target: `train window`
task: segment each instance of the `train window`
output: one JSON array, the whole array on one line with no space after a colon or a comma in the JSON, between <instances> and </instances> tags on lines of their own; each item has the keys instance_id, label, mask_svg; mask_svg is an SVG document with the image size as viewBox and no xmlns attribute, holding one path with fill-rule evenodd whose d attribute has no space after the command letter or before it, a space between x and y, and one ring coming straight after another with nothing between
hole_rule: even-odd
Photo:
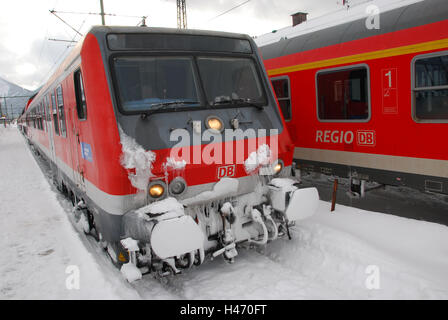
<instances>
[{"instance_id":1,"label":"train window","mask_svg":"<svg viewBox=\"0 0 448 320\"><path fill-rule=\"evenodd\" d=\"M42 101L38 106L38 124L39 130L43 130L42 113Z\"/></svg>"},{"instance_id":2,"label":"train window","mask_svg":"<svg viewBox=\"0 0 448 320\"><path fill-rule=\"evenodd\" d=\"M413 61L413 113L414 119L424 121L433 122L444 121L448 120L448 52L425 55L417 57Z\"/></svg>"},{"instance_id":3,"label":"train window","mask_svg":"<svg viewBox=\"0 0 448 320\"><path fill-rule=\"evenodd\" d=\"M45 119L46 129L48 133L50 130L50 126L49 121L51 121L50 112L49 96L48 95L44 97L45 105Z\"/></svg>"},{"instance_id":4,"label":"train window","mask_svg":"<svg viewBox=\"0 0 448 320\"><path fill-rule=\"evenodd\" d=\"M203 57L198 59L198 64L201 77L204 87L208 103L212 105L239 99L259 104L265 104L262 87L259 80L254 62L250 59L246 58L225 58Z\"/></svg>"},{"instance_id":5,"label":"train window","mask_svg":"<svg viewBox=\"0 0 448 320\"><path fill-rule=\"evenodd\" d=\"M40 112L40 105L37 105L36 110L36 118L37 122L36 120L37 128L39 130L41 130L41 126L40 119L41 121Z\"/></svg>"},{"instance_id":6,"label":"train window","mask_svg":"<svg viewBox=\"0 0 448 320\"><path fill-rule=\"evenodd\" d=\"M56 102L55 95L53 92L51 95L52 106L53 122L55 133L57 135L59 135L59 128L57 110L57 106Z\"/></svg>"},{"instance_id":7,"label":"train window","mask_svg":"<svg viewBox=\"0 0 448 320\"><path fill-rule=\"evenodd\" d=\"M278 78L273 78L271 79L274 90L282 112L285 121L288 121L292 119L291 104L290 82L288 77L280 77Z\"/></svg>"},{"instance_id":8,"label":"train window","mask_svg":"<svg viewBox=\"0 0 448 320\"><path fill-rule=\"evenodd\" d=\"M43 99L41 103L41 116L42 130L45 131L46 131L45 118L45 103L44 105L45 100Z\"/></svg>"},{"instance_id":9,"label":"train window","mask_svg":"<svg viewBox=\"0 0 448 320\"><path fill-rule=\"evenodd\" d=\"M45 107L44 100L43 100L40 105L40 111L41 115L40 118L41 120L40 119L41 125L41 130L46 131L45 118Z\"/></svg>"},{"instance_id":10,"label":"train window","mask_svg":"<svg viewBox=\"0 0 448 320\"><path fill-rule=\"evenodd\" d=\"M46 98L47 112L47 121L51 122L51 116L52 112L51 107L51 97L49 93Z\"/></svg>"},{"instance_id":11,"label":"train window","mask_svg":"<svg viewBox=\"0 0 448 320\"><path fill-rule=\"evenodd\" d=\"M121 108L126 112L135 112L147 110L174 107L180 107L181 105L196 106L200 104L198 96L197 83L193 70L193 62L191 58L177 57L121 57L113 59L116 82Z\"/></svg>"},{"instance_id":12,"label":"train window","mask_svg":"<svg viewBox=\"0 0 448 320\"><path fill-rule=\"evenodd\" d=\"M84 90L83 80L82 75L80 70L74 73L75 92L77 104L77 111L78 119L82 120L86 120L87 115L86 112L86 100Z\"/></svg>"},{"instance_id":13,"label":"train window","mask_svg":"<svg viewBox=\"0 0 448 320\"><path fill-rule=\"evenodd\" d=\"M35 107L33 111L34 112L35 126L36 129L39 129L39 125L38 112L38 107Z\"/></svg>"},{"instance_id":14,"label":"train window","mask_svg":"<svg viewBox=\"0 0 448 320\"><path fill-rule=\"evenodd\" d=\"M112 50L155 50L184 51L201 51L216 52L239 53L252 53L251 43L246 39L239 39L222 37L208 36L203 35L199 36L182 34L149 34L138 33L134 34L108 34L107 39L108 46Z\"/></svg>"},{"instance_id":15,"label":"train window","mask_svg":"<svg viewBox=\"0 0 448 320\"><path fill-rule=\"evenodd\" d=\"M64 107L63 98L62 89L61 85L59 85L56 90L57 96L57 104L59 121L60 131L61 136L66 137L66 127L64 111Z\"/></svg>"},{"instance_id":16,"label":"train window","mask_svg":"<svg viewBox=\"0 0 448 320\"><path fill-rule=\"evenodd\" d=\"M367 66L353 66L346 68L341 68L321 71L317 73L316 79L317 95L317 107L318 119L322 121L334 121L338 122L351 121L368 121L370 117L369 74Z\"/></svg>"},{"instance_id":17,"label":"train window","mask_svg":"<svg viewBox=\"0 0 448 320\"><path fill-rule=\"evenodd\" d=\"M40 130L38 129L40 129L39 124L39 109L38 111L39 106L36 106L34 110L35 114L35 117L36 129Z\"/></svg>"}]
</instances>

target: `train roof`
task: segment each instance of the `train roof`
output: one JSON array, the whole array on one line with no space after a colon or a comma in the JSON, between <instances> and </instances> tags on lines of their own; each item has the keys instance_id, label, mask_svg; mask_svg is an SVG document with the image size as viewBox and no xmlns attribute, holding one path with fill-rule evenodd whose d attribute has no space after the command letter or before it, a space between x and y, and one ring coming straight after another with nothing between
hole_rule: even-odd
<instances>
[{"instance_id":1,"label":"train roof","mask_svg":"<svg viewBox=\"0 0 448 320\"><path fill-rule=\"evenodd\" d=\"M94 26L90 29L89 33L93 34L97 36L104 35L111 33L127 33L164 34L194 35L201 36L213 36L231 38L251 38L245 34L224 32L218 31L203 30L189 29L165 28L153 27L141 27L119 26Z\"/></svg>"},{"instance_id":2,"label":"train roof","mask_svg":"<svg viewBox=\"0 0 448 320\"><path fill-rule=\"evenodd\" d=\"M264 59L270 59L287 55L365 38L446 20L448 16L448 0L401 0L387 3L376 1L367 2L352 9L337 13L333 16L327 15L321 19L317 18L293 27L288 27L273 33L260 36L254 40L260 48ZM367 5L382 4L384 6L379 6L380 12L380 29L367 29L365 24L367 17L365 10ZM350 14L350 10L355 11Z\"/></svg>"}]
</instances>

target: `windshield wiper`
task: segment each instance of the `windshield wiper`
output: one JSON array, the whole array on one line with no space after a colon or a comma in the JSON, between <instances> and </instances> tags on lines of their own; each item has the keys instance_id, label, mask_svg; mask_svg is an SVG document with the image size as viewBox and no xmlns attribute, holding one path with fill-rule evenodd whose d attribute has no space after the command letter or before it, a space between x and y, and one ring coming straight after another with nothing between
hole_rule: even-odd
<instances>
[{"instance_id":1,"label":"windshield wiper","mask_svg":"<svg viewBox=\"0 0 448 320\"><path fill-rule=\"evenodd\" d=\"M241 103L246 105L253 106L259 109L259 110L263 110L265 105L257 103L252 101L251 99L247 98L239 98L237 99L232 99L238 103Z\"/></svg>"},{"instance_id":2,"label":"windshield wiper","mask_svg":"<svg viewBox=\"0 0 448 320\"><path fill-rule=\"evenodd\" d=\"M151 109L149 111L159 110L164 109L169 106L175 105L190 104L199 104L199 102L197 101L188 101L179 100L175 101L165 102L152 104L150 105Z\"/></svg>"},{"instance_id":3,"label":"windshield wiper","mask_svg":"<svg viewBox=\"0 0 448 320\"><path fill-rule=\"evenodd\" d=\"M154 111L158 110L162 110L170 106L175 105L183 105L198 104L201 102L195 101L190 101L179 100L175 101L166 102L158 103L154 103L149 105L150 109L142 112L141 113L142 120L148 116Z\"/></svg>"},{"instance_id":4,"label":"windshield wiper","mask_svg":"<svg viewBox=\"0 0 448 320\"><path fill-rule=\"evenodd\" d=\"M246 105L253 106L261 110L265 107L264 106L260 104L258 104L252 101L251 99L247 98L239 98L235 99L224 99L219 101L215 101L212 105L213 106L228 104L242 104Z\"/></svg>"}]
</instances>

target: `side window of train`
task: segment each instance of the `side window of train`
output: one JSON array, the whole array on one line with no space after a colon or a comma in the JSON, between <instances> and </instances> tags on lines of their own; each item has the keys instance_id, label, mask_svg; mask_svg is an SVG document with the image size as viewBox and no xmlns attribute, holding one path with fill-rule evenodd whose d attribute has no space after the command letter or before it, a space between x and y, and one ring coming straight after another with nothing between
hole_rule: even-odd
<instances>
[{"instance_id":1,"label":"side window of train","mask_svg":"<svg viewBox=\"0 0 448 320\"><path fill-rule=\"evenodd\" d=\"M52 108L53 120L54 130L56 135L59 135L59 130L58 117L57 106L56 102L55 95L53 92L51 95Z\"/></svg>"},{"instance_id":2,"label":"side window of train","mask_svg":"<svg viewBox=\"0 0 448 320\"><path fill-rule=\"evenodd\" d=\"M82 74L80 70L77 70L74 75L75 89L75 93L77 105L76 104L77 110L78 119L82 120L86 120L87 116L87 111L86 100L85 96L84 89Z\"/></svg>"},{"instance_id":3,"label":"side window of train","mask_svg":"<svg viewBox=\"0 0 448 320\"><path fill-rule=\"evenodd\" d=\"M281 109L285 121L290 121L292 118L291 102L290 85L290 81L288 76L281 77L271 78L271 81Z\"/></svg>"},{"instance_id":4,"label":"side window of train","mask_svg":"<svg viewBox=\"0 0 448 320\"><path fill-rule=\"evenodd\" d=\"M46 116L45 119L46 129L48 133L50 130L50 126L49 121L51 121L50 111L51 112L49 101L51 101L50 100L48 95L46 95L44 99L45 103L45 112Z\"/></svg>"},{"instance_id":5,"label":"side window of train","mask_svg":"<svg viewBox=\"0 0 448 320\"><path fill-rule=\"evenodd\" d=\"M45 131L46 131L45 122L45 105L44 100L43 98L41 105L41 122L42 130Z\"/></svg>"},{"instance_id":6,"label":"side window of train","mask_svg":"<svg viewBox=\"0 0 448 320\"><path fill-rule=\"evenodd\" d=\"M41 127L41 102L37 107L37 126L39 130L43 129Z\"/></svg>"},{"instance_id":7,"label":"side window of train","mask_svg":"<svg viewBox=\"0 0 448 320\"><path fill-rule=\"evenodd\" d=\"M419 122L447 122L448 118L448 51L440 53L427 54L415 57L412 62L412 89L413 119Z\"/></svg>"},{"instance_id":8,"label":"side window of train","mask_svg":"<svg viewBox=\"0 0 448 320\"><path fill-rule=\"evenodd\" d=\"M36 129L40 130L39 119L39 105L37 105L35 109L35 113L36 125Z\"/></svg>"},{"instance_id":9,"label":"side window of train","mask_svg":"<svg viewBox=\"0 0 448 320\"><path fill-rule=\"evenodd\" d=\"M46 131L45 116L45 99L43 98L41 105L41 114L42 130L45 131Z\"/></svg>"},{"instance_id":10,"label":"side window of train","mask_svg":"<svg viewBox=\"0 0 448 320\"><path fill-rule=\"evenodd\" d=\"M43 130L42 113L42 102L40 102L38 106L38 122L39 130Z\"/></svg>"},{"instance_id":11,"label":"side window of train","mask_svg":"<svg viewBox=\"0 0 448 320\"><path fill-rule=\"evenodd\" d=\"M57 98L57 105L59 121L60 132L61 136L66 137L66 127L64 109L64 105L63 98L62 89L61 85L59 85L56 90L57 95L56 100Z\"/></svg>"},{"instance_id":12,"label":"side window of train","mask_svg":"<svg viewBox=\"0 0 448 320\"><path fill-rule=\"evenodd\" d=\"M325 122L366 122L370 120L370 83L369 70L367 65L356 65L347 67L318 71L316 75L317 103L317 115L319 120Z\"/></svg>"}]
</instances>

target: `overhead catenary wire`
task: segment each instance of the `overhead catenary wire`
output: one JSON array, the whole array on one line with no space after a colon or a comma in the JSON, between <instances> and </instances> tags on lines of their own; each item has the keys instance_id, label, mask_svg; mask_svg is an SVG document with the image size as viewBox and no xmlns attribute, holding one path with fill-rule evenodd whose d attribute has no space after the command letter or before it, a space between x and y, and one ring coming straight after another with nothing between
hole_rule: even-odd
<instances>
[{"instance_id":1,"label":"overhead catenary wire","mask_svg":"<svg viewBox=\"0 0 448 320\"><path fill-rule=\"evenodd\" d=\"M55 65L61 60L61 58L65 57L66 54L68 50L71 46L71 44L69 44L53 63L49 70L44 76L41 80L40 83L41 83L46 80L49 75L54 69ZM79 33L80 35L80 32L73 28L76 32L72 39L73 40L66 40L69 42L78 42L74 40ZM86 19L84 19L84 20L79 28L79 30L83 27L85 22L86 22Z\"/></svg>"},{"instance_id":2,"label":"overhead catenary wire","mask_svg":"<svg viewBox=\"0 0 448 320\"><path fill-rule=\"evenodd\" d=\"M58 39L52 38L48 38L49 41L63 42L76 43L78 42L74 40L72 40Z\"/></svg>"},{"instance_id":3,"label":"overhead catenary wire","mask_svg":"<svg viewBox=\"0 0 448 320\"><path fill-rule=\"evenodd\" d=\"M57 13L64 14L91 15L101 15L103 24L104 24L104 16L122 17L133 18L142 18L137 25L146 26L146 20L148 16L125 15L109 13L105 13L103 7L103 1L101 1L101 13L91 12L84 12L62 11L57 10L53 9L48 11L55 16L72 30L76 33L72 40L49 38L47 40L59 42L65 42L69 43L64 51L58 56L49 70L43 77L40 82L46 80L49 74L53 71L56 64L64 57L67 52L67 49L71 47L73 43L76 43L75 39L77 35L82 37L83 35L80 31L86 20L84 20L81 26L78 30L76 29L59 16L58 17ZM43 49L42 45L41 52Z\"/></svg>"},{"instance_id":4,"label":"overhead catenary wire","mask_svg":"<svg viewBox=\"0 0 448 320\"><path fill-rule=\"evenodd\" d=\"M81 12L65 11L53 10L54 12L62 14L67 14L86 15L102 15L102 13L92 12ZM134 18L142 18L143 16L128 15L116 14L108 13L104 13L105 16L121 17Z\"/></svg>"},{"instance_id":5,"label":"overhead catenary wire","mask_svg":"<svg viewBox=\"0 0 448 320\"><path fill-rule=\"evenodd\" d=\"M246 4L252 0L246 0L246 1L235 6L220 14L209 20L207 21L209 22L217 18L226 14L231 11L232 11Z\"/></svg>"},{"instance_id":6,"label":"overhead catenary wire","mask_svg":"<svg viewBox=\"0 0 448 320\"><path fill-rule=\"evenodd\" d=\"M79 31L74 28L64 20L55 13L57 11L53 10L49 10L50 14L51 13L59 19L65 24L78 34L81 36L82 36L84 35L79 32Z\"/></svg>"}]
</instances>

